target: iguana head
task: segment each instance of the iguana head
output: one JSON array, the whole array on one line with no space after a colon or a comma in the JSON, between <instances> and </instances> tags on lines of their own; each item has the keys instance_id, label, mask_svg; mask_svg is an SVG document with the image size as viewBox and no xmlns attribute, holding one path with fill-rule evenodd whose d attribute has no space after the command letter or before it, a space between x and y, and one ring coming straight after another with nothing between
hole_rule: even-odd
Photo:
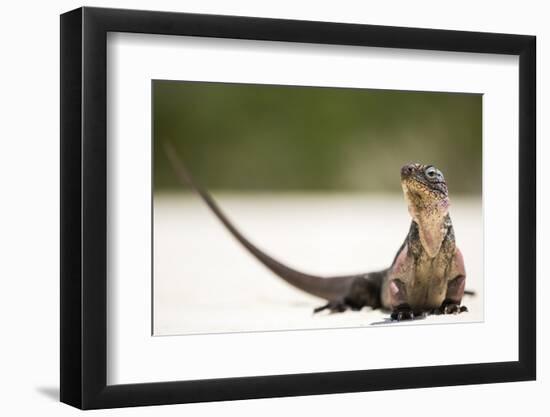
<instances>
[{"instance_id":1,"label":"iguana head","mask_svg":"<svg viewBox=\"0 0 550 417\"><path fill-rule=\"evenodd\" d=\"M429 256L434 257L439 251L443 239L447 231L446 222L449 206L449 201L447 185L444 177L441 171L431 165L426 165L415 163L411 163L402 167L401 172L401 183L410 214L413 220L418 224L421 243Z\"/></svg>"}]
</instances>

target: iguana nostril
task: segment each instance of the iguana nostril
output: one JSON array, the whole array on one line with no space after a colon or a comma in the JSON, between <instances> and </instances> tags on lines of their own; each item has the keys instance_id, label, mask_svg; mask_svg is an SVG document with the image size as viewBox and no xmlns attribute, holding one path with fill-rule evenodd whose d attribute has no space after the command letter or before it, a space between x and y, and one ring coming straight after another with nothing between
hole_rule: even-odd
<instances>
[{"instance_id":1,"label":"iguana nostril","mask_svg":"<svg viewBox=\"0 0 550 417\"><path fill-rule=\"evenodd\" d=\"M413 164L406 164L408 165L404 165L401 169L401 175L403 176L407 176L412 174L414 169L412 165Z\"/></svg>"}]
</instances>

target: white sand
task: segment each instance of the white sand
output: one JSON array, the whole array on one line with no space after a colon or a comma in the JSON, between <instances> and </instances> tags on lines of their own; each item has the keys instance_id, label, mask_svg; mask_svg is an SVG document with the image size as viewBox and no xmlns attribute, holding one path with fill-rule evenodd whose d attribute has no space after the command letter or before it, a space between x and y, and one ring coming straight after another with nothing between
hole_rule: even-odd
<instances>
[{"instance_id":1,"label":"white sand","mask_svg":"<svg viewBox=\"0 0 550 417\"><path fill-rule=\"evenodd\" d=\"M483 238L481 205L479 200L460 199L452 200L451 213L459 246L464 255L467 272L467 288L477 291L476 297L465 297L462 303L468 306L470 312L454 316L433 316L412 322L389 323L387 313L365 309L359 312L350 311L340 314L312 314L313 309L324 301L308 295L288 285L260 264L235 241L200 200L190 194L178 196L163 195L155 197L154 214L154 335L161 335L347 327L381 325L413 325L483 320ZM407 233L410 221L403 198L396 196L366 197L360 194L226 194L214 193L219 204L244 233L255 243L277 259L297 269L326 276L371 271L388 266Z\"/></svg>"}]
</instances>

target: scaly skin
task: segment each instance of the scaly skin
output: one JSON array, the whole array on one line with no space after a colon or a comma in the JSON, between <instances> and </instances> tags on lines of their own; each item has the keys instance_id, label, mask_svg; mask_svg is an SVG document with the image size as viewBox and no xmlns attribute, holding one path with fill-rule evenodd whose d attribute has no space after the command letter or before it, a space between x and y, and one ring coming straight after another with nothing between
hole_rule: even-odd
<instances>
[{"instance_id":1,"label":"scaly skin","mask_svg":"<svg viewBox=\"0 0 550 417\"><path fill-rule=\"evenodd\" d=\"M334 313L348 310L359 310L367 306L375 309L380 308L390 311L392 320L406 320L429 314L455 314L467 311L466 307L461 306L466 277L462 255L456 246L454 232L448 211L449 203L447 186L441 172L431 165L407 164L401 170L401 183L412 221L408 234L390 267L382 271L328 278L316 276L295 270L274 259L249 241L225 215L208 192L197 185L170 144L166 142L165 151L179 179L193 188L227 229L254 257L286 282L306 292L325 299L329 302L313 311L317 312L327 310Z\"/></svg>"},{"instance_id":2,"label":"scaly skin","mask_svg":"<svg viewBox=\"0 0 550 417\"><path fill-rule=\"evenodd\" d=\"M391 318L395 320L405 320L428 314L455 314L467 311L466 307L461 305L464 292L466 274L462 255L455 243L454 231L448 211L449 207L448 191L442 173L430 165L408 164L401 169L401 183L412 220L408 234L389 268L376 274L371 273L357 278L355 284L342 300L333 300L318 310L328 309L335 313L360 306L380 307L391 311ZM367 302L365 296L368 291L361 288L359 281L376 281L380 283L380 303Z\"/></svg>"},{"instance_id":3,"label":"scaly skin","mask_svg":"<svg viewBox=\"0 0 550 417\"><path fill-rule=\"evenodd\" d=\"M393 311L392 317L397 319L432 312L453 313L466 310L459 307L464 294L465 270L462 255L456 246L454 232L448 211L449 207L448 191L442 173L433 167L417 164L410 164L403 167L401 173L402 186L412 220L411 227L403 245L386 275L381 290L381 302L382 306Z\"/></svg>"}]
</instances>

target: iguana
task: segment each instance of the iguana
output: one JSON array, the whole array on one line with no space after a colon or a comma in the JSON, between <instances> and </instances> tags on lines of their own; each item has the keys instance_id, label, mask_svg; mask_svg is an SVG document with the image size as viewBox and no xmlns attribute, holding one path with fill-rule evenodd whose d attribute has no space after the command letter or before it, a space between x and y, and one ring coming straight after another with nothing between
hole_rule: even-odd
<instances>
[{"instance_id":1,"label":"iguana","mask_svg":"<svg viewBox=\"0 0 550 417\"><path fill-rule=\"evenodd\" d=\"M333 313L370 307L374 309L381 308L390 311L392 320L408 320L429 314L455 314L466 312L467 308L461 304L465 289L466 274L462 255L455 243L455 236L449 213L449 199L447 185L442 172L433 166L413 163L401 167L401 184L412 221L407 235L389 268L379 271L338 277L320 277L301 272L289 267L270 256L253 244L239 231L222 211L210 194L196 183L181 161L172 145L165 142L166 154L180 181L190 186L202 199L233 236L260 262L283 280L305 292L327 300L326 304L315 309L314 313L327 310Z\"/></svg>"}]
</instances>

